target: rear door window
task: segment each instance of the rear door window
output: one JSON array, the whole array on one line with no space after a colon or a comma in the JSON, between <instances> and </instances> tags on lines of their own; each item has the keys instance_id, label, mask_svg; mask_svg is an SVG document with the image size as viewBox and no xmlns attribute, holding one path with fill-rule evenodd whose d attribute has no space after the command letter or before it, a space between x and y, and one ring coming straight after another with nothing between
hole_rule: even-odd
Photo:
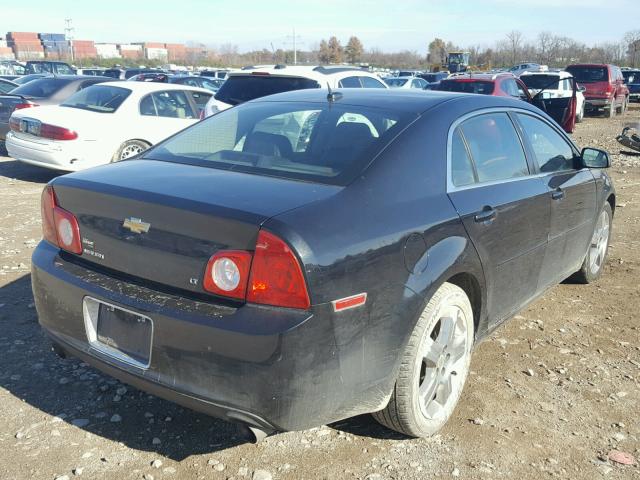
<instances>
[{"instance_id":1,"label":"rear door window","mask_svg":"<svg viewBox=\"0 0 640 480\"><path fill-rule=\"evenodd\" d=\"M384 84L380 81L370 77L364 76L359 78L362 84L363 88L386 88Z\"/></svg>"},{"instance_id":2,"label":"rear door window","mask_svg":"<svg viewBox=\"0 0 640 480\"><path fill-rule=\"evenodd\" d=\"M290 91L314 88L320 88L320 86L315 80L298 77L285 77L266 75L245 75L240 76L230 76L221 87L215 96L216 99L223 102L231 105L235 105L258 98L274 94Z\"/></svg>"},{"instance_id":3,"label":"rear door window","mask_svg":"<svg viewBox=\"0 0 640 480\"><path fill-rule=\"evenodd\" d=\"M151 94L151 95L158 116L168 118L191 119L196 119L200 117L193 110L187 98L186 92L178 90L173 90L169 91L155 92Z\"/></svg>"},{"instance_id":4,"label":"rear door window","mask_svg":"<svg viewBox=\"0 0 640 480\"><path fill-rule=\"evenodd\" d=\"M541 172L553 172L570 170L574 169L574 153L573 149L567 141L555 130L544 122L529 115L521 114L517 114L518 119L523 128L524 136L528 141L534 153L539 168Z\"/></svg>"},{"instance_id":5,"label":"rear door window","mask_svg":"<svg viewBox=\"0 0 640 480\"><path fill-rule=\"evenodd\" d=\"M489 182L513 179L528 175L529 171L524 151L522 145L511 120L506 113L493 113L476 116L466 121L459 127L468 145L476 169L479 182Z\"/></svg>"},{"instance_id":6,"label":"rear door window","mask_svg":"<svg viewBox=\"0 0 640 480\"><path fill-rule=\"evenodd\" d=\"M353 77L346 77L339 81L339 86L342 88L361 88L362 86L360 82L359 77L355 76L351 76Z\"/></svg>"},{"instance_id":7,"label":"rear door window","mask_svg":"<svg viewBox=\"0 0 640 480\"><path fill-rule=\"evenodd\" d=\"M477 181L475 171L473 165L463 138L460 129L457 127L453 134L451 149L451 177L453 185L457 187L466 186L472 184Z\"/></svg>"}]
</instances>

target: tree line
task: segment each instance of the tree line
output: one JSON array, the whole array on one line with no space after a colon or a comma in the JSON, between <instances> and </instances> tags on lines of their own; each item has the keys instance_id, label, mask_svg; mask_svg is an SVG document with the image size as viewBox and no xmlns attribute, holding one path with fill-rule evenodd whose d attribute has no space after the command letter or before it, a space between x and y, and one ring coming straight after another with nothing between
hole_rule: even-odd
<instances>
[{"instance_id":1,"label":"tree line","mask_svg":"<svg viewBox=\"0 0 640 480\"><path fill-rule=\"evenodd\" d=\"M521 32L513 30L492 46L474 45L462 46L437 37L427 45L424 52L406 50L395 52L385 52L378 48L365 48L358 36L351 36L344 46L335 35L323 40L307 49L296 52L298 64L367 64L378 67L395 69L402 68L428 69L445 63L447 51L466 51L470 53L470 64L480 69L508 67L520 62L535 62L554 67L563 67L571 63L586 62L615 64L621 66L640 67L640 30L628 32L618 41L588 45L565 36L542 32L532 39L527 39ZM239 67L249 65L272 64L293 64L294 55L292 50L282 49L264 49L241 53L237 45L227 44L215 47L190 42L191 47L199 47L196 53L191 53L186 63L192 65Z\"/></svg>"}]
</instances>

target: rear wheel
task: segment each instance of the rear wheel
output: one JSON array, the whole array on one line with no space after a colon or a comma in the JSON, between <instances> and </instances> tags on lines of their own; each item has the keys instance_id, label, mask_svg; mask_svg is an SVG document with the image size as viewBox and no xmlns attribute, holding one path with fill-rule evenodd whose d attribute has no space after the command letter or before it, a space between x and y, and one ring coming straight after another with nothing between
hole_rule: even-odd
<instances>
[{"instance_id":1,"label":"rear wheel","mask_svg":"<svg viewBox=\"0 0 640 480\"><path fill-rule=\"evenodd\" d=\"M575 279L582 283L588 284L593 282L601 276L606 259L610 239L612 220L612 210L610 204L607 202L597 219L593 234L584 260L580 270L575 275Z\"/></svg>"},{"instance_id":2,"label":"rear wheel","mask_svg":"<svg viewBox=\"0 0 640 480\"><path fill-rule=\"evenodd\" d=\"M372 414L377 421L389 428L409 436L424 437L435 434L449 419L459 399L468 374L474 335L473 313L469 299L462 289L450 283L445 283L435 293L423 311L415 327L403 356L398 377L388 404L383 410Z\"/></svg>"},{"instance_id":3,"label":"rear wheel","mask_svg":"<svg viewBox=\"0 0 640 480\"><path fill-rule=\"evenodd\" d=\"M143 141L139 140L128 140L122 144L112 158L112 162L115 162L129 158L130 158L143 152L151 146L149 144Z\"/></svg>"},{"instance_id":4,"label":"rear wheel","mask_svg":"<svg viewBox=\"0 0 640 480\"><path fill-rule=\"evenodd\" d=\"M615 117L616 114L615 99L610 106L608 107L610 108L605 109L605 116L609 118L611 118Z\"/></svg>"}]
</instances>

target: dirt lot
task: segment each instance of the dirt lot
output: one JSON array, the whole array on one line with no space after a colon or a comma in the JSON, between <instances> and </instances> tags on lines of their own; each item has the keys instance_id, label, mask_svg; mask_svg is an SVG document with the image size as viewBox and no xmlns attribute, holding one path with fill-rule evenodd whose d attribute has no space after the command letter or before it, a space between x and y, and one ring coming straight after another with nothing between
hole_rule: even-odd
<instances>
[{"instance_id":1,"label":"dirt lot","mask_svg":"<svg viewBox=\"0 0 640 480\"><path fill-rule=\"evenodd\" d=\"M275 435L257 446L244 442L231 425L184 409L114 381L77 360L58 360L38 327L30 289L30 255L40 237L39 198L43 185L56 174L22 165L8 158L0 158L0 433L0 479L59 479L80 475L91 478L280 479L340 479L507 478L620 479L640 478L639 464L624 466L607 459L612 449L629 453L640 461L640 326L637 315L640 308L640 157L619 154L621 148L613 139L627 120L640 120L640 105L635 104L625 116L614 119L587 118L574 135L579 145L603 147L615 154L611 172L617 185L618 201L609 260L604 277L592 286L563 284L548 292L543 298L501 328L475 350L472 374L453 418L439 436L425 440L406 439L389 432L366 415L313 430Z\"/></svg>"}]
</instances>

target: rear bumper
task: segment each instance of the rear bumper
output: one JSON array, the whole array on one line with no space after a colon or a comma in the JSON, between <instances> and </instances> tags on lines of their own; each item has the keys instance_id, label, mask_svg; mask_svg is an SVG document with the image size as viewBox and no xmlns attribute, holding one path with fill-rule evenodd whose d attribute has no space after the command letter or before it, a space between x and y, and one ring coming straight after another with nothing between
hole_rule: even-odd
<instances>
[{"instance_id":1,"label":"rear bumper","mask_svg":"<svg viewBox=\"0 0 640 480\"><path fill-rule=\"evenodd\" d=\"M589 110L594 109L608 108L613 102L612 98L585 98L585 109Z\"/></svg>"},{"instance_id":2,"label":"rear bumper","mask_svg":"<svg viewBox=\"0 0 640 480\"><path fill-rule=\"evenodd\" d=\"M11 157L22 162L50 169L69 171L75 171L84 169L94 165L88 165L86 159L92 154L88 151L90 146L80 140L66 141L57 141L42 139L28 139L17 136L12 132L8 132L6 138L6 149Z\"/></svg>"},{"instance_id":3,"label":"rear bumper","mask_svg":"<svg viewBox=\"0 0 640 480\"><path fill-rule=\"evenodd\" d=\"M311 312L273 308L248 304L239 308L202 302L156 291L141 285L124 282L60 257L58 249L42 241L33 254L32 283L40 325L63 349L108 374L148 392L213 416L266 430L301 430L382 408L388 398L393 378L374 379L380 373L368 371L362 363L364 342L356 336L340 345L334 334L332 313L328 305L313 307ZM154 321L150 366L145 370L93 349L87 339L82 308L83 300L86 295L148 316Z\"/></svg>"}]
</instances>

